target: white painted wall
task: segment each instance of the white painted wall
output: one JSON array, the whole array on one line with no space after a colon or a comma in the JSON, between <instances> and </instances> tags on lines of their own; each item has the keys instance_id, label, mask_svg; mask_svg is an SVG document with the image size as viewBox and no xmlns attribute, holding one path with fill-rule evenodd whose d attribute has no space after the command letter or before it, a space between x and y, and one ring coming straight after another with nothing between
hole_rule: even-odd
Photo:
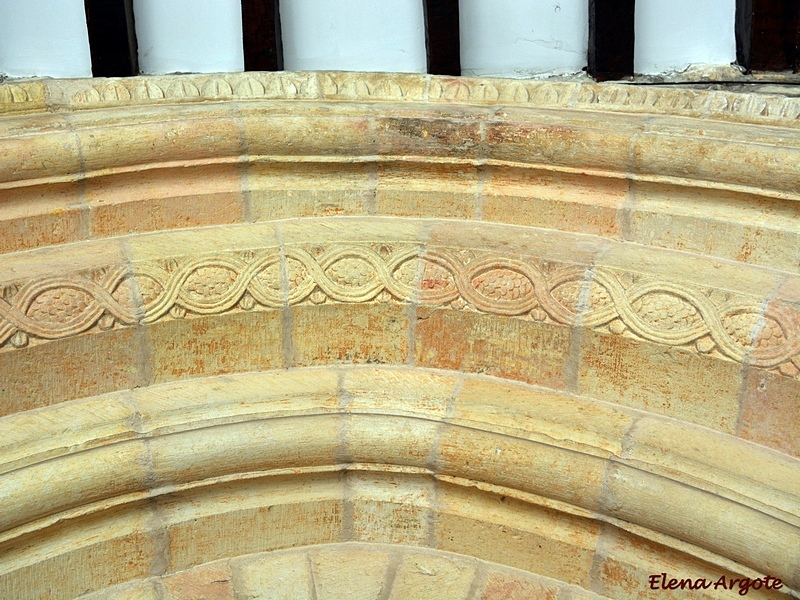
<instances>
[{"instance_id":1,"label":"white painted wall","mask_svg":"<svg viewBox=\"0 0 800 600\"><path fill-rule=\"evenodd\" d=\"M692 64L707 64L726 65L736 60L734 23L736 0L637 0L635 6L635 49L634 70L638 73L653 74L683 69Z\"/></svg>"},{"instance_id":2,"label":"white painted wall","mask_svg":"<svg viewBox=\"0 0 800 600\"><path fill-rule=\"evenodd\" d=\"M241 0L134 0L134 15L138 46L140 72L148 74L160 74L178 72L229 72L242 71L244 67L242 39ZM39 0L27 0L34 3Z\"/></svg>"},{"instance_id":3,"label":"white painted wall","mask_svg":"<svg viewBox=\"0 0 800 600\"><path fill-rule=\"evenodd\" d=\"M280 7L285 69L290 70L320 70L426 72L425 28L422 0L281 0Z\"/></svg>"},{"instance_id":4,"label":"white painted wall","mask_svg":"<svg viewBox=\"0 0 800 600\"><path fill-rule=\"evenodd\" d=\"M287 70L345 70L426 72L423 0L280 0L285 62ZM588 0L460 0L461 55L463 74L516 77L577 72L585 66L588 36ZM240 0L134 0L140 67L143 73L242 71L243 64ZM635 71L650 74L684 69L691 64L725 65L735 61L735 0L636 0ZM92 76L83 0L0 0L0 73L14 77L35 76L74 77Z\"/></svg>"},{"instance_id":5,"label":"white painted wall","mask_svg":"<svg viewBox=\"0 0 800 600\"><path fill-rule=\"evenodd\" d=\"M83 0L0 0L0 73L15 77L38 76L67 77L91 77L91 60Z\"/></svg>"},{"instance_id":6,"label":"white painted wall","mask_svg":"<svg viewBox=\"0 0 800 600\"><path fill-rule=\"evenodd\" d=\"M580 71L587 64L588 34L588 0L460 0L460 26L462 75L522 77L546 73L567 73Z\"/></svg>"}]
</instances>

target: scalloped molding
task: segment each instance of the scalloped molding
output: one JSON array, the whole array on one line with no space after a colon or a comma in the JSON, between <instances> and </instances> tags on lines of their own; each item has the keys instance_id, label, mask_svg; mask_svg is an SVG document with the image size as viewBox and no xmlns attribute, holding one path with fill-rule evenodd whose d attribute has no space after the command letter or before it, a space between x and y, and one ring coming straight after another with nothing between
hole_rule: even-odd
<instances>
[{"instance_id":1,"label":"scalloped molding","mask_svg":"<svg viewBox=\"0 0 800 600\"><path fill-rule=\"evenodd\" d=\"M667 87L609 84L483 79L372 73L319 72L301 73L268 73L152 76L112 79L19 81L0 84L0 112L71 109L75 110L115 106L231 100L248 100L389 101L504 105L526 107L560 107L628 113L653 112L680 116L699 117L759 123L779 122L784 126L800 126L800 98L776 95L694 90Z\"/></svg>"}]
</instances>

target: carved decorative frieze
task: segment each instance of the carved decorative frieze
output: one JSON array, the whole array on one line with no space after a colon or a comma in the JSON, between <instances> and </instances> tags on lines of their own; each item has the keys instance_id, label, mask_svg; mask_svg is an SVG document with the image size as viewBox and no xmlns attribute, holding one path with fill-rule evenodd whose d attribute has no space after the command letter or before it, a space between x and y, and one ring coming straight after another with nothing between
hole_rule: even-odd
<instances>
[{"instance_id":1,"label":"carved decorative frieze","mask_svg":"<svg viewBox=\"0 0 800 600\"><path fill-rule=\"evenodd\" d=\"M553 107L621 112L644 112L761 122L779 120L784 124L800 121L800 98L774 94L740 93L723 90L708 90L586 82L459 78L403 74L322 72L304 73L251 73L154 76L117 79L44 80L0 83L0 113L61 108L77 109L136 104L263 99L283 100L449 102L484 105L516 105L530 107Z\"/></svg>"},{"instance_id":2,"label":"carved decorative frieze","mask_svg":"<svg viewBox=\"0 0 800 600\"><path fill-rule=\"evenodd\" d=\"M305 303L358 303L390 301L442 307L598 330L722 357L780 371L783 375L798 376L800 364L800 315L795 309L753 298L608 269L562 264L440 247L422 249L417 245L348 245L292 247L255 252L230 253L168 261L139 263L130 269L120 266L90 273L44 277L5 288L0 304L0 342L7 350L25 346L31 341L65 338L97 327L103 329L174 318L218 314L234 310L274 309Z\"/></svg>"}]
</instances>

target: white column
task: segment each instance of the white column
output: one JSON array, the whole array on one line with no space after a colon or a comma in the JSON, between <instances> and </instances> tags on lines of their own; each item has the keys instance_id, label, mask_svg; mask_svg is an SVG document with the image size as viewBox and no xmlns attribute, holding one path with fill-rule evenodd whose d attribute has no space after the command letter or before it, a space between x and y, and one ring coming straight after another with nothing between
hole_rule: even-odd
<instances>
[{"instance_id":1,"label":"white column","mask_svg":"<svg viewBox=\"0 0 800 600\"><path fill-rule=\"evenodd\" d=\"M586 66L588 46L588 0L460 0L460 27L462 75L521 77L534 75L578 72Z\"/></svg>"},{"instance_id":2,"label":"white column","mask_svg":"<svg viewBox=\"0 0 800 600\"><path fill-rule=\"evenodd\" d=\"M426 57L423 0L281 0L280 7L285 69L290 70L320 70L426 72Z\"/></svg>"},{"instance_id":3,"label":"white column","mask_svg":"<svg viewBox=\"0 0 800 600\"><path fill-rule=\"evenodd\" d=\"M683 69L692 64L726 65L736 60L734 23L736 0L637 0L635 7L635 52L634 69L636 73L654 74Z\"/></svg>"},{"instance_id":4,"label":"white column","mask_svg":"<svg viewBox=\"0 0 800 600\"><path fill-rule=\"evenodd\" d=\"M134 15L137 38L140 72L148 74L160 74L178 72L227 72L242 71L244 67L242 39L241 0L134 0Z\"/></svg>"},{"instance_id":5,"label":"white column","mask_svg":"<svg viewBox=\"0 0 800 600\"><path fill-rule=\"evenodd\" d=\"M83 0L0 0L0 73L13 77L40 76L63 77L91 77L91 59Z\"/></svg>"}]
</instances>

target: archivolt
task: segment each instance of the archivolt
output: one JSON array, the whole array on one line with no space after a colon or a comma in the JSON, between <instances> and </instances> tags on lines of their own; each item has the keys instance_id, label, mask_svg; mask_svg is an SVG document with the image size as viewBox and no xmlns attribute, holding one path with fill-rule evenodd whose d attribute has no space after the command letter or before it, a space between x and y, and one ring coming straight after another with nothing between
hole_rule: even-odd
<instances>
[{"instance_id":1,"label":"archivolt","mask_svg":"<svg viewBox=\"0 0 800 600\"><path fill-rule=\"evenodd\" d=\"M519 567L552 593L620 598L648 593L648 575L669 570L682 577L780 576L791 595L800 587L800 441L800 315L797 100L770 96L591 84L451 79L409 75L281 73L1 84L0 92L0 597L70 597L127 582L153 590L182 571L290 548L312 563L322 551L343 556L359 543L387 543L356 551L401 561L414 545L430 558L491 573Z\"/></svg>"},{"instance_id":2,"label":"archivolt","mask_svg":"<svg viewBox=\"0 0 800 600\"><path fill-rule=\"evenodd\" d=\"M702 563L705 573L769 573L793 584L800 515L793 497L784 490L800 485L792 462L732 438L595 401L490 378L412 368L324 367L199 379L88 398L6 418L13 438L5 440L2 477L3 591L6 597L28 597L27 586L39 568L44 582L56 564L68 564L90 548L95 561L63 582L62 595L142 577L160 568L166 573L224 558L294 546L342 541L377 541L428 546L490 560L577 585L599 586L592 573L593 560L630 560L630 547L647 539L654 551L628 566L642 577L657 569L665 551L692 570ZM142 543L149 550L133 565L110 549L121 543ZM222 536L218 533L248 521L262 533ZM705 452L674 448L678 431ZM546 545L553 556L546 560L525 544ZM101 570L108 578L90 582L87 574ZM95 533L80 542L74 537L87 527ZM496 545L516 547L514 553L497 553ZM789 477L775 488L773 474ZM598 548L606 548L603 558L591 558ZM733 452L741 459L733 463L724 458ZM772 541L767 545L752 543L759 537ZM569 575L561 566L573 562Z\"/></svg>"}]
</instances>

